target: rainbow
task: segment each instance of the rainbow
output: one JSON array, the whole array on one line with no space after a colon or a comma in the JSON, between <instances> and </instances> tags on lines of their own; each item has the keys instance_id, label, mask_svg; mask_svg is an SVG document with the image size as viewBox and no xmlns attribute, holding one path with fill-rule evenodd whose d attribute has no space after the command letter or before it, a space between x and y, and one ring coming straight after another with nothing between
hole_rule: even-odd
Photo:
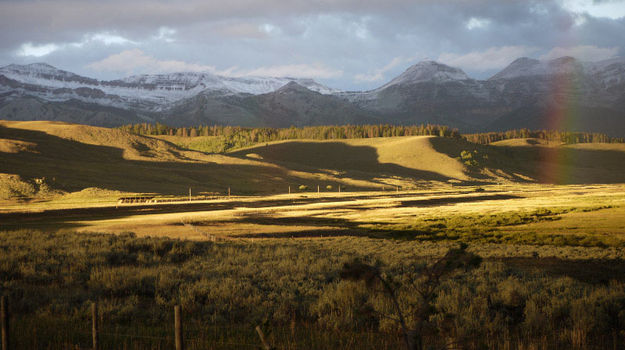
<instances>
[{"instance_id":1,"label":"rainbow","mask_svg":"<svg viewBox=\"0 0 625 350\"><path fill-rule=\"evenodd\" d=\"M551 89L549 96L548 104L543 115L539 115L546 121L545 124L546 129L562 131L573 131L579 129L579 101L575 96L582 78L575 70L570 74L561 74L555 75L550 85ZM557 147L540 147L539 154L541 167L538 172L538 180L542 183L570 183L574 181L576 175L572 173L572 166L576 161L574 152L570 152L567 148Z\"/></svg>"}]
</instances>

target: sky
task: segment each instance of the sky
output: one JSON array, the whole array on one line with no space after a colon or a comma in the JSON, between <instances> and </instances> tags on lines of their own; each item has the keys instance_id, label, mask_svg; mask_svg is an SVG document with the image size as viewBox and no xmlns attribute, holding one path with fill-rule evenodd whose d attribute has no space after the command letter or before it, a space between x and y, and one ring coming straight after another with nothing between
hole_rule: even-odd
<instances>
[{"instance_id":1,"label":"sky","mask_svg":"<svg viewBox=\"0 0 625 350\"><path fill-rule=\"evenodd\" d=\"M135 74L199 71L228 76L282 76L312 78L331 87L347 90L366 90L380 86L420 60L433 60L463 69L470 76L477 79L488 78L520 56L547 59L570 56L586 61L596 61L625 55L625 0L459 0L455 1L429 0L165 0L0 0L0 65L45 62L59 68L90 77L109 80Z\"/></svg>"}]
</instances>

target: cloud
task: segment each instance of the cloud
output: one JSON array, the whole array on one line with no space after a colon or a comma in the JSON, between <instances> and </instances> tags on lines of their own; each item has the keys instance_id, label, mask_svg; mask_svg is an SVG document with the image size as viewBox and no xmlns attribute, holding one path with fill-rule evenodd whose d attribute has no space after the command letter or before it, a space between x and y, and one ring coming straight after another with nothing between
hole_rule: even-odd
<instances>
[{"instance_id":1,"label":"cloud","mask_svg":"<svg viewBox=\"0 0 625 350\"><path fill-rule=\"evenodd\" d=\"M128 74L155 73L165 73L189 71L196 72L206 71L213 73L217 70L212 66L191 63L175 60L159 60L151 56L146 54L141 49L130 49L109 56L99 61L88 64L87 67L97 71L105 71Z\"/></svg>"},{"instance_id":2,"label":"cloud","mask_svg":"<svg viewBox=\"0 0 625 350\"><path fill-rule=\"evenodd\" d=\"M177 32L176 30L171 28L165 27L160 27L156 35L152 36L152 39L158 41L163 41L167 43L171 43L175 41L173 37Z\"/></svg>"},{"instance_id":3,"label":"cloud","mask_svg":"<svg viewBox=\"0 0 625 350\"><path fill-rule=\"evenodd\" d=\"M233 38L254 38L258 39L266 37L269 34L278 30L276 27L270 24L264 24L260 25L248 22L231 22L227 23L220 23L214 26L214 32L222 36Z\"/></svg>"},{"instance_id":4,"label":"cloud","mask_svg":"<svg viewBox=\"0 0 625 350\"><path fill-rule=\"evenodd\" d=\"M600 1L596 0L592 1L584 0L564 0L562 3L564 8L576 13L585 13L595 17L601 17L613 19L619 19L625 17L625 2L622 0L606 0Z\"/></svg>"},{"instance_id":5,"label":"cloud","mask_svg":"<svg viewBox=\"0 0 625 350\"><path fill-rule=\"evenodd\" d=\"M488 19L483 18L471 17L467 23L466 28L470 30L483 28L487 27L490 23L490 20Z\"/></svg>"},{"instance_id":6,"label":"cloud","mask_svg":"<svg viewBox=\"0 0 625 350\"><path fill-rule=\"evenodd\" d=\"M61 47L53 43L44 44L40 45L35 45L29 42L22 44L16 53L19 56L26 57L30 56L31 57L40 57L45 56L57 50Z\"/></svg>"},{"instance_id":7,"label":"cloud","mask_svg":"<svg viewBox=\"0 0 625 350\"><path fill-rule=\"evenodd\" d=\"M136 44L136 43L121 36L105 32L90 34L84 35L81 41L65 43L46 43L37 45L30 42L22 44L16 53L19 56L25 57L29 56L34 57L41 57L46 56L52 53L69 47L80 48L90 44L102 44L108 46L113 45Z\"/></svg>"},{"instance_id":8,"label":"cloud","mask_svg":"<svg viewBox=\"0 0 625 350\"><path fill-rule=\"evenodd\" d=\"M179 60L160 60L147 54L139 49L132 49L123 51L117 54L110 55L104 59L89 64L87 67L97 71L106 71L127 74L160 73L187 72L207 72L220 75L237 77L246 76L261 76L282 77L305 78L333 78L340 77L343 73L342 71L328 68L322 64L297 64L266 66L250 69L240 69L233 67L223 70L218 70L215 66L184 62Z\"/></svg>"},{"instance_id":9,"label":"cloud","mask_svg":"<svg viewBox=\"0 0 625 350\"><path fill-rule=\"evenodd\" d=\"M132 44L136 42L134 42L121 36L113 34L107 32L97 33L92 35L88 35L80 42L76 44L81 45L86 44L90 42L100 42L106 45Z\"/></svg>"},{"instance_id":10,"label":"cloud","mask_svg":"<svg viewBox=\"0 0 625 350\"><path fill-rule=\"evenodd\" d=\"M330 77L323 83L343 89L369 89L411 63L408 58L417 53L461 67L474 77L485 77L520 56L538 57L555 47L592 45L602 48L619 48L619 54L625 54L622 35L625 31L625 19L616 15L608 17L596 12L608 5L625 7L622 2L586 0L592 10L562 5L566 0L442 0L253 0L208 1L204 0L131 1L122 0L0 0L0 65L44 61L64 69L102 79L115 79L121 77L112 69L97 71L85 67L126 50L138 49L156 61L173 60L176 64L153 64L155 68L179 67L193 61L200 67L218 67L220 74L247 74L259 69L258 74L286 74Z\"/></svg>"},{"instance_id":11,"label":"cloud","mask_svg":"<svg viewBox=\"0 0 625 350\"><path fill-rule=\"evenodd\" d=\"M619 54L619 47L611 47L605 48L589 45L578 45L580 46L560 47L556 47L540 57L540 59L547 60L558 58L566 56L570 56L583 61L598 61L615 57Z\"/></svg>"},{"instance_id":12,"label":"cloud","mask_svg":"<svg viewBox=\"0 0 625 350\"><path fill-rule=\"evenodd\" d=\"M502 47L492 47L482 51L473 51L465 54L443 53L439 56L437 60L448 65L474 71L486 71L503 68L517 58L530 55L539 49L535 47L519 46L504 46Z\"/></svg>"},{"instance_id":13,"label":"cloud","mask_svg":"<svg viewBox=\"0 0 625 350\"><path fill-rule=\"evenodd\" d=\"M267 66L256 68L249 70L239 70L229 71L226 75L237 76L262 76L281 77L304 78L318 78L322 79L335 78L339 77L343 75L343 71L329 68L319 62L314 64L293 64L281 65Z\"/></svg>"},{"instance_id":14,"label":"cloud","mask_svg":"<svg viewBox=\"0 0 625 350\"><path fill-rule=\"evenodd\" d=\"M361 82L374 82L383 80L385 77L385 73L400 65L406 64L415 60L418 57L409 57L399 56L394 58L386 65L369 73L365 74L356 74L354 77L355 80Z\"/></svg>"}]
</instances>

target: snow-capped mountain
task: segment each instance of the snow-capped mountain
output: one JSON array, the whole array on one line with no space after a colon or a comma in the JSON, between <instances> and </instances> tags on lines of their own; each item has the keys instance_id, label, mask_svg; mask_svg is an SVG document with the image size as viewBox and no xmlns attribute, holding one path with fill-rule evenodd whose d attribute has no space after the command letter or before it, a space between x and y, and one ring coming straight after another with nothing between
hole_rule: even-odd
<instances>
[{"instance_id":1,"label":"snow-capped mountain","mask_svg":"<svg viewBox=\"0 0 625 350\"><path fill-rule=\"evenodd\" d=\"M459 128L463 131L497 130L523 127L534 129L560 127L549 122L559 118L585 131L598 131L625 137L625 58L615 58L598 62L581 62L569 56L544 61L521 57L487 80L472 79L460 69L432 61L419 62L376 89L358 92L345 92L324 86L312 80L283 77L226 77L203 72L139 75L111 81L101 81L77 75L45 64L11 65L0 68L0 119L54 119L108 126L137 121L159 121L172 125L221 124L249 126L274 126L281 127L341 123L391 123L400 124L439 123Z\"/></svg>"},{"instance_id":2,"label":"snow-capped mountain","mask_svg":"<svg viewBox=\"0 0 625 350\"><path fill-rule=\"evenodd\" d=\"M625 134L625 58L618 58L597 62L581 62L569 56L556 59L543 61L529 58L519 58L488 80L472 80L462 70L432 61L420 62L410 67L402 74L376 89L363 92L346 92L338 95L366 110L374 112L386 119L405 124L430 122L450 125L466 130L493 130L525 127L534 129L560 127L548 124L556 110L567 110L557 113L568 113L569 123L578 125L580 129L613 133L617 129L621 136Z\"/></svg>"},{"instance_id":3,"label":"snow-capped mountain","mask_svg":"<svg viewBox=\"0 0 625 350\"><path fill-rule=\"evenodd\" d=\"M599 82L607 86L621 83L625 77L625 58L620 57L596 62L585 62L579 61L572 57L563 57L556 59L544 61L523 57L514 61L506 68L489 79L491 81L503 79L530 78L531 77L551 77L565 75L573 75L584 76L588 82L598 83Z\"/></svg>"},{"instance_id":4,"label":"snow-capped mountain","mask_svg":"<svg viewBox=\"0 0 625 350\"><path fill-rule=\"evenodd\" d=\"M461 69L452 67L433 61L422 61L410 67L404 72L378 89L382 89L397 85L411 85L424 82L433 82L440 83L453 81L472 80Z\"/></svg>"},{"instance_id":5,"label":"snow-capped mountain","mask_svg":"<svg viewBox=\"0 0 625 350\"><path fill-rule=\"evenodd\" d=\"M164 111L173 103L205 92L219 92L223 94L262 94L271 92L293 81L313 91L329 94L337 91L309 79L262 77L225 77L207 73L185 72L179 73L133 76L118 80L104 81L83 77L70 72L64 71L43 63L37 63L26 65L11 65L0 68L0 75L14 82L8 87L4 84L0 91L12 91L25 95L37 97L50 101L63 101L75 99L85 102L121 108L132 108L150 112ZM85 89L90 89L87 95Z\"/></svg>"},{"instance_id":6,"label":"snow-capped mountain","mask_svg":"<svg viewBox=\"0 0 625 350\"><path fill-rule=\"evenodd\" d=\"M585 66L580 62L571 57L564 57L548 61L542 61L525 57L522 57L512 62L510 65L500 72L491 77L490 80L507 79L512 79L521 77L552 76L571 74L582 74Z\"/></svg>"}]
</instances>

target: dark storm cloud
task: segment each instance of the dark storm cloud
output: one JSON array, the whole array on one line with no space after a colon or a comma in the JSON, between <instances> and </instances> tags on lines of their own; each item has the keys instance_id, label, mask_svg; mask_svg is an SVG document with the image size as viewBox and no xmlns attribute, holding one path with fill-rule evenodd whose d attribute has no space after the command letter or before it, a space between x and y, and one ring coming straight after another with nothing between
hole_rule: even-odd
<instances>
[{"instance_id":1,"label":"dark storm cloud","mask_svg":"<svg viewBox=\"0 0 625 350\"><path fill-rule=\"evenodd\" d=\"M590 11L610 5L610 14L625 3L612 1L588 2L573 0L518 1L480 0L475 1L339 0L302 0L284 1L234 0L222 2L193 0L189 1L107 1L75 0L12 1L0 1L0 64L13 62L46 61L80 73L109 77L132 72L181 68L208 69L224 74L308 72L325 81L343 88L363 88L376 86L418 60L426 58L441 60L459 66L475 76L487 76L521 54L539 57L568 51L582 54L587 59L623 53L622 37L625 27L625 18L605 18Z\"/></svg>"}]
</instances>

